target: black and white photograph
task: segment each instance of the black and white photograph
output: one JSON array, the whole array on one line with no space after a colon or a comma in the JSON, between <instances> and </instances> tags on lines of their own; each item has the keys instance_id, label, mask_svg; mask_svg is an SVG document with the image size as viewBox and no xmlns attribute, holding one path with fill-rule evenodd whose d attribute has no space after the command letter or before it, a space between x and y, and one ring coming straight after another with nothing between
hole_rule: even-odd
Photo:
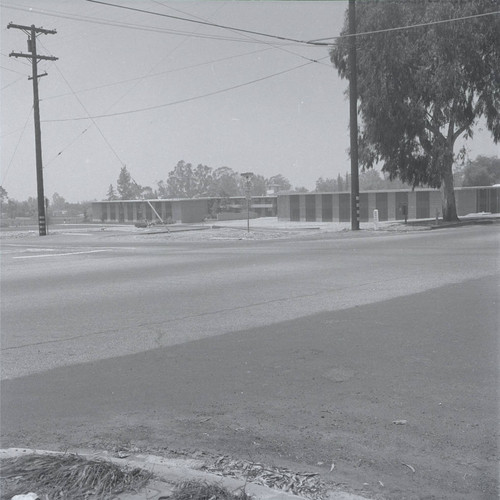
<instances>
[{"instance_id":1,"label":"black and white photograph","mask_svg":"<svg viewBox=\"0 0 500 500\"><path fill-rule=\"evenodd\" d=\"M0 77L0 500L496 500L500 491L500 3L491 0L0 0L1 52Z\"/></svg>"}]
</instances>

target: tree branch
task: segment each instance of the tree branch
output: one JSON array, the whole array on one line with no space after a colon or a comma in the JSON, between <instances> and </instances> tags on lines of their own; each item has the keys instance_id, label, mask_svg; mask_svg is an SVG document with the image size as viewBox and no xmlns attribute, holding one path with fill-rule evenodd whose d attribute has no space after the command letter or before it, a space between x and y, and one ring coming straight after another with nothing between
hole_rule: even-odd
<instances>
[{"instance_id":1,"label":"tree branch","mask_svg":"<svg viewBox=\"0 0 500 500\"><path fill-rule=\"evenodd\" d=\"M441 133L438 126L437 128L431 121L427 120L425 122L425 129L426 129L431 132L435 135L437 136L437 135L441 134Z\"/></svg>"},{"instance_id":2,"label":"tree branch","mask_svg":"<svg viewBox=\"0 0 500 500\"><path fill-rule=\"evenodd\" d=\"M457 129L454 133L452 137L452 142L454 145L454 143L459 136L466 130L469 128L470 124L467 124Z\"/></svg>"}]
</instances>

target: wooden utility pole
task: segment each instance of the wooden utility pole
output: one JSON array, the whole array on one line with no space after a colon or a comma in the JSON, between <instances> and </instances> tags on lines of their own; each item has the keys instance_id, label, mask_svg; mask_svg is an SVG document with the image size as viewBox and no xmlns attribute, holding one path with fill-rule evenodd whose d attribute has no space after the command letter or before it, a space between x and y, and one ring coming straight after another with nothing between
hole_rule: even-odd
<instances>
[{"instance_id":1,"label":"wooden utility pole","mask_svg":"<svg viewBox=\"0 0 500 500\"><path fill-rule=\"evenodd\" d=\"M349 20L349 33L350 37L349 42L348 62L349 68L349 89L350 111L350 149L351 171L351 230L360 230L359 221L359 178L358 155L358 137L357 104L358 97L357 86L357 74L356 31L355 0L349 0L349 8L348 12Z\"/></svg>"},{"instance_id":2,"label":"wooden utility pole","mask_svg":"<svg viewBox=\"0 0 500 500\"><path fill-rule=\"evenodd\" d=\"M48 75L45 73L39 76L37 65L39 60L47 60L56 61L58 57L37 55L36 38L38 34L56 34L56 30L48 30L41 28L36 28L34 25L26 26L9 23L7 28L20 29L28 35L28 54L12 52L8 55L11 57L19 57L31 59L32 63L32 73L33 87L35 140L36 162L38 214L39 235L43 236L47 234L47 227L44 190L43 181L43 172L41 138L38 84L38 78Z\"/></svg>"}]
</instances>

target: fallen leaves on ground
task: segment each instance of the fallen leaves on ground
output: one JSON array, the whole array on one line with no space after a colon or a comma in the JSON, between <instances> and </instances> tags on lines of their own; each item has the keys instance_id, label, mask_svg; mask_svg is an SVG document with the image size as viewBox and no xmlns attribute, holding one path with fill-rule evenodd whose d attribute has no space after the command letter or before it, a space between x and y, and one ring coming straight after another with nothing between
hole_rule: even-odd
<instances>
[{"instance_id":1,"label":"fallen leaves on ground","mask_svg":"<svg viewBox=\"0 0 500 500\"><path fill-rule=\"evenodd\" d=\"M272 467L258 463L244 460L233 460L226 456L221 456L215 461L213 465L205 466L204 469L215 474L219 475L239 478L247 481L288 492L298 495L314 499L319 499L323 497L325 490L325 486L321 481L318 473L304 472L293 472L285 468Z\"/></svg>"}]
</instances>

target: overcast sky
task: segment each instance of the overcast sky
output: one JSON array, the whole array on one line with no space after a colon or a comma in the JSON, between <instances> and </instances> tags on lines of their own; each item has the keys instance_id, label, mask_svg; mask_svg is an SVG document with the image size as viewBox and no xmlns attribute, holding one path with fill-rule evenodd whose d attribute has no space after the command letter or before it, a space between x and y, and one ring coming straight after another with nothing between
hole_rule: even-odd
<instances>
[{"instance_id":1,"label":"overcast sky","mask_svg":"<svg viewBox=\"0 0 500 500\"><path fill-rule=\"evenodd\" d=\"M36 195L36 182L32 82L26 78L32 73L29 59L9 57L10 52L27 52L26 35L18 29L6 29L9 22L58 30L57 34L40 35L37 39L37 53L59 57L57 62L40 61L38 71L49 75L39 79L45 194L50 199L55 192L72 202L105 198L110 183L114 185L124 164L138 184L156 187L181 160L214 168L227 166L238 172L252 171L267 177L281 173L296 187L313 188L318 177L335 177L351 169L347 152L349 146L347 81L341 81L328 59L328 49L215 27L79 0L1 0L1 183L11 198L23 200ZM342 25L347 1L248 1L226 1L104 0L118 5L301 40L338 36ZM473 140L467 143L471 160L478 155L498 155L498 149L488 132L478 130Z\"/></svg>"}]
</instances>

